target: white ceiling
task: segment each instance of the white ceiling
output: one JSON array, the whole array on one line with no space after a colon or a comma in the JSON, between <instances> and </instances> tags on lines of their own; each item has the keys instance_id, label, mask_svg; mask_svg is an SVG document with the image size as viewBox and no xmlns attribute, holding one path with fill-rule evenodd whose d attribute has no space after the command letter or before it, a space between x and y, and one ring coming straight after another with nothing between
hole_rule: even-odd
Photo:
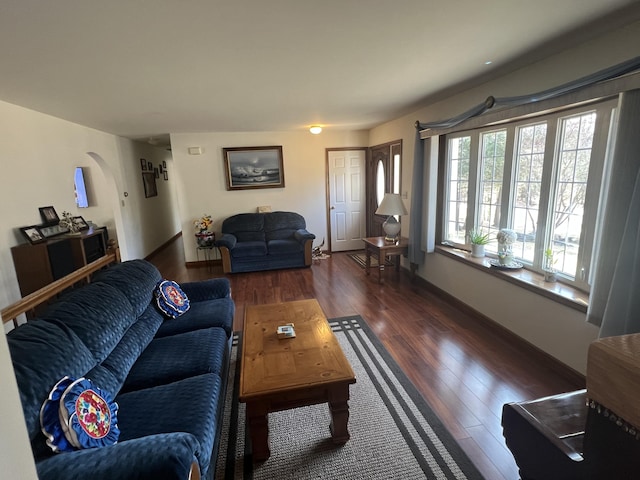
<instances>
[{"instance_id":1,"label":"white ceiling","mask_svg":"<svg viewBox=\"0 0 640 480\"><path fill-rule=\"evenodd\" d=\"M306 128L314 123L337 129L366 129L416 109L422 102L444 91L452 92L529 62L561 43L565 46L587 39L573 30L588 23L587 32L597 34L640 17L639 1L626 0L326 0L318 2L303 0L3 0L0 5L0 99L111 133L132 138L146 138L169 133L228 131L286 131Z\"/></svg>"}]
</instances>

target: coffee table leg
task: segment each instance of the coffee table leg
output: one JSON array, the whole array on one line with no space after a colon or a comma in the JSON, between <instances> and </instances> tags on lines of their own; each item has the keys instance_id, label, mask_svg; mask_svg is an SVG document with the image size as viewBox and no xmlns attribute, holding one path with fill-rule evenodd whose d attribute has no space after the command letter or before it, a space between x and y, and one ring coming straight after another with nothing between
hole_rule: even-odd
<instances>
[{"instance_id":1,"label":"coffee table leg","mask_svg":"<svg viewBox=\"0 0 640 480\"><path fill-rule=\"evenodd\" d=\"M267 460L270 455L268 432L268 411L262 405L258 404L248 403L246 411L247 421L251 439L252 451L253 460L258 462Z\"/></svg>"},{"instance_id":2,"label":"coffee table leg","mask_svg":"<svg viewBox=\"0 0 640 480\"><path fill-rule=\"evenodd\" d=\"M348 431L349 407L348 408L349 392L349 386L347 385L343 387L336 387L329 391L329 407L331 414L332 420L330 425L330 429L332 436L333 443L338 444L344 444L350 439L350 435Z\"/></svg>"}]
</instances>

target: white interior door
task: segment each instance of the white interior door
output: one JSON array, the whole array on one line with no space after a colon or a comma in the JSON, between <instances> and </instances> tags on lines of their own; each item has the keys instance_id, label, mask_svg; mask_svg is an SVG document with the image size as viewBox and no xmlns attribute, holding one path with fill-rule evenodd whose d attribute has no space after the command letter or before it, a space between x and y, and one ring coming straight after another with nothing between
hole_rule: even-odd
<instances>
[{"instance_id":1,"label":"white interior door","mask_svg":"<svg viewBox=\"0 0 640 480\"><path fill-rule=\"evenodd\" d=\"M361 239L365 235L366 218L365 185L365 164L366 154L365 150L350 150L346 151L328 151L329 197L330 207L331 251L357 250L364 248Z\"/></svg>"}]
</instances>

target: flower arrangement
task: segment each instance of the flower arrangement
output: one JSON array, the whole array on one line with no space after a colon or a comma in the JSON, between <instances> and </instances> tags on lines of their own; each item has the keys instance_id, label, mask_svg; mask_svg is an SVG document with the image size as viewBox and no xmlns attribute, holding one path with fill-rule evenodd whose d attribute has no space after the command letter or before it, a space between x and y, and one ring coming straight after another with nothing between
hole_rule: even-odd
<instances>
[{"instance_id":1,"label":"flower arrangement","mask_svg":"<svg viewBox=\"0 0 640 480\"><path fill-rule=\"evenodd\" d=\"M211 215L205 214L200 218L194 221L194 226L197 232L202 233L209 232L210 227L213 225L213 221Z\"/></svg>"},{"instance_id":2,"label":"flower arrangement","mask_svg":"<svg viewBox=\"0 0 640 480\"><path fill-rule=\"evenodd\" d=\"M71 213L67 211L62 211L62 217L59 222L59 226L63 227L68 229L70 233L78 233L80 230L77 224L73 221L73 217Z\"/></svg>"},{"instance_id":3,"label":"flower arrangement","mask_svg":"<svg viewBox=\"0 0 640 480\"><path fill-rule=\"evenodd\" d=\"M508 229L503 229L498 232L497 237L498 242L502 244L509 245L513 244L517 239L517 234L514 230Z\"/></svg>"}]
</instances>

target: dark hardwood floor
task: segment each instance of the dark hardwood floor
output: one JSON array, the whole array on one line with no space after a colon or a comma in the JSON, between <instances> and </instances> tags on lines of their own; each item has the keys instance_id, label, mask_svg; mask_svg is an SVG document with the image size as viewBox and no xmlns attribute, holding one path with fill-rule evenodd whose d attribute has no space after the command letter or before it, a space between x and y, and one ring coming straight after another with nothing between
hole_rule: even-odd
<instances>
[{"instance_id":1,"label":"dark hardwood floor","mask_svg":"<svg viewBox=\"0 0 640 480\"><path fill-rule=\"evenodd\" d=\"M507 402L531 399L577 389L583 385L549 366L548 362L528 350L521 342L505 337L481 320L449 303L426 287L424 282L412 280L408 271L385 270L386 284L379 285L375 274L367 277L362 268L345 253L336 253L329 258L315 261L311 268L228 275L236 304L235 329L241 329L246 305L271 303L316 297L328 318L359 314L368 323L475 464L488 480L514 480L519 478L517 468L510 453L504 444L500 422L502 405ZM182 282L223 276L221 266L186 268L181 236L150 258L166 278Z\"/></svg>"}]
</instances>

